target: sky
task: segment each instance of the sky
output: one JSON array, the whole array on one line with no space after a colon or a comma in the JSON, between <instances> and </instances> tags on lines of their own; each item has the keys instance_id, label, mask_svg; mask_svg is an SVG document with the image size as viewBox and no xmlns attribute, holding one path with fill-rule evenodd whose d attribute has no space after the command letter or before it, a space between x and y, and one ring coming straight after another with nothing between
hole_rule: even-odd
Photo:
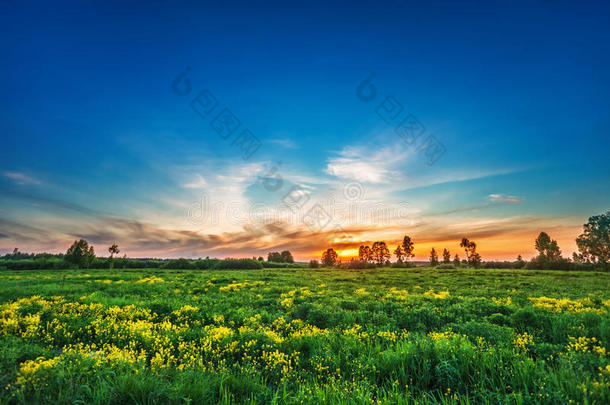
<instances>
[{"instance_id":1,"label":"sky","mask_svg":"<svg viewBox=\"0 0 610 405\"><path fill-rule=\"evenodd\" d=\"M458 243L463 236L475 241L484 260L514 260L519 253L527 260L535 255L534 238L543 230L556 240L567 258L576 248L574 240L589 217L610 210L610 47L609 2L533 1L309 2L62 2L0 1L0 142L0 255L17 248L26 252L64 252L75 239L86 238L102 257L113 242L129 257L251 257L289 248L298 261L316 258L330 246L347 259L359 246L383 239L393 249L405 234L414 238L416 260L426 260L432 247L465 256Z\"/></svg>"}]
</instances>

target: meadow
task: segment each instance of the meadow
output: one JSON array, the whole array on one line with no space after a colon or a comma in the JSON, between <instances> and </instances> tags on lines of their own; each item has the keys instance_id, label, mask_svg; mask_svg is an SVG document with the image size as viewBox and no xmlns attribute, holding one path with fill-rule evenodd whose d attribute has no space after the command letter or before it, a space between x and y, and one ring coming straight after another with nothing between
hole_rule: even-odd
<instances>
[{"instance_id":1,"label":"meadow","mask_svg":"<svg viewBox=\"0 0 610 405\"><path fill-rule=\"evenodd\" d=\"M337 269L189 270L46 270L0 271L0 403L391 403L566 403L609 404L610 400L610 273L518 270L417 268Z\"/></svg>"}]
</instances>

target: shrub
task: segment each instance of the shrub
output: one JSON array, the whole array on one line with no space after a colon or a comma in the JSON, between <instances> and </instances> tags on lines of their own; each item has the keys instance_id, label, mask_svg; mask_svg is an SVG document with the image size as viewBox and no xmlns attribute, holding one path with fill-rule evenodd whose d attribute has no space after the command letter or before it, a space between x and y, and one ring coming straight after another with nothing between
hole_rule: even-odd
<instances>
[{"instance_id":1,"label":"shrub","mask_svg":"<svg viewBox=\"0 0 610 405\"><path fill-rule=\"evenodd\" d=\"M437 266L436 265L436 269L456 269L456 267L454 265L450 264L441 264Z\"/></svg>"},{"instance_id":2,"label":"shrub","mask_svg":"<svg viewBox=\"0 0 610 405\"><path fill-rule=\"evenodd\" d=\"M222 260L217 262L214 268L217 269L262 269L263 265L258 260L248 259L235 259L227 258L229 259Z\"/></svg>"},{"instance_id":3,"label":"shrub","mask_svg":"<svg viewBox=\"0 0 610 405\"><path fill-rule=\"evenodd\" d=\"M309 268L319 268L319 262L316 260L311 260L309 263Z\"/></svg>"},{"instance_id":4,"label":"shrub","mask_svg":"<svg viewBox=\"0 0 610 405\"><path fill-rule=\"evenodd\" d=\"M162 265L162 268L167 269L192 269L194 268L191 261L187 260L189 259L179 258L181 259L176 259L170 260L166 262Z\"/></svg>"}]
</instances>

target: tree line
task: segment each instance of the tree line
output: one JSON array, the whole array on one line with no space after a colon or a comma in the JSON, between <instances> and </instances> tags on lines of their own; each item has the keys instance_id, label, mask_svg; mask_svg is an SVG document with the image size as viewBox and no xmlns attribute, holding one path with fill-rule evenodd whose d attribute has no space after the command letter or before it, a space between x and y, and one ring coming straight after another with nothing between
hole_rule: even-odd
<instances>
[{"instance_id":1,"label":"tree line","mask_svg":"<svg viewBox=\"0 0 610 405\"><path fill-rule=\"evenodd\" d=\"M460 241L460 245L464 250L465 259L460 260L457 253L451 260L451 252L444 247L440 259L435 247L431 248L428 261L431 266L466 266L475 268L488 267L541 269L579 269L594 268L606 270L610 268L610 210L607 213L590 217L587 223L583 225L583 233L577 237L576 242L579 252L574 252L571 259L562 257L557 241L553 239L545 232L541 232L534 242L534 246L538 253L530 262L525 262L520 254L514 262L483 262L481 255L477 251L477 243L465 237ZM343 267L362 268L378 266L409 267L413 265L410 261L414 256L415 242L410 236L405 235L401 243L392 251L397 260L393 263L390 262L391 255L387 244L383 241L374 242L372 246L360 245L357 259L352 259L347 263L343 263L339 260L338 255L333 248L326 249L321 256L321 264L326 267L336 266ZM309 267L318 267L320 263L316 260L312 260Z\"/></svg>"}]
</instances>

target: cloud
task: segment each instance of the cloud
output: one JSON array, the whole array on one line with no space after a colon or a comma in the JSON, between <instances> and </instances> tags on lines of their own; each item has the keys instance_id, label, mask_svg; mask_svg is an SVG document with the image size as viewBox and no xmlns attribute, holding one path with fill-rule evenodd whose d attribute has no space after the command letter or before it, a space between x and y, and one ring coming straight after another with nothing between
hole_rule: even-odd
<instances>
[{"instance_id":1,"label":"cloud","mask_svg":"<svg viewBox=\"0 0 610 405\"><path fill-rule=\"evenodd\" d=\"M397 170L397 166L406 162L408 154L402 147L398 146L382 148L376 151L364 146L349 146L339 152L339 156L331 158L328 160L325 172L330 175L349 180L355 180L368 183L387 183L400 174Z\"/></svg>"},{"instance_id":2,"label":"cloud","mask_svg":"<svg viewBox=\"0 0 610 405\"><path fill-rule=\"evenodd\" d=\"M282 147L288 149L298 149L298 146L291 139L285 138L274 138L276 139L271 139L266 142L268 142Z\"/></svg>"},{"instance_id":3,"label":"cloud","mask_svg":"<svg viewBox=\"0 0 610 405\"><path fill-rule=\"evenodd\" d=\"M3 171L3 176L14 181L16 183L20 185L24 185L33 184L35 185L43 183L41 181L35 178L20 172Z\"/></svg>"},{"instance_id":4,"label":"cloud","mask_svg":"<svg viewBox=\"0 0 610 405\"><path fill-rule=\"evenodd\" d=\"M184 188L195 189L201 189L206 187L207 183L204 177L199 174L195 174L195 178L192 182L184 184L183 185Z\"/></svg>"},{"instance_id":5,"label":"cloud","mask_svg":"<svg viewBox=\"0 0 610 405\"><path fill-rule=\"evenodd\" d=\"M491 202L496 203L509 203L518 204L522 202L523 201L519 198L514 196L501 194L489 194L488 198Z\"/></svg>"}]
</instances>

